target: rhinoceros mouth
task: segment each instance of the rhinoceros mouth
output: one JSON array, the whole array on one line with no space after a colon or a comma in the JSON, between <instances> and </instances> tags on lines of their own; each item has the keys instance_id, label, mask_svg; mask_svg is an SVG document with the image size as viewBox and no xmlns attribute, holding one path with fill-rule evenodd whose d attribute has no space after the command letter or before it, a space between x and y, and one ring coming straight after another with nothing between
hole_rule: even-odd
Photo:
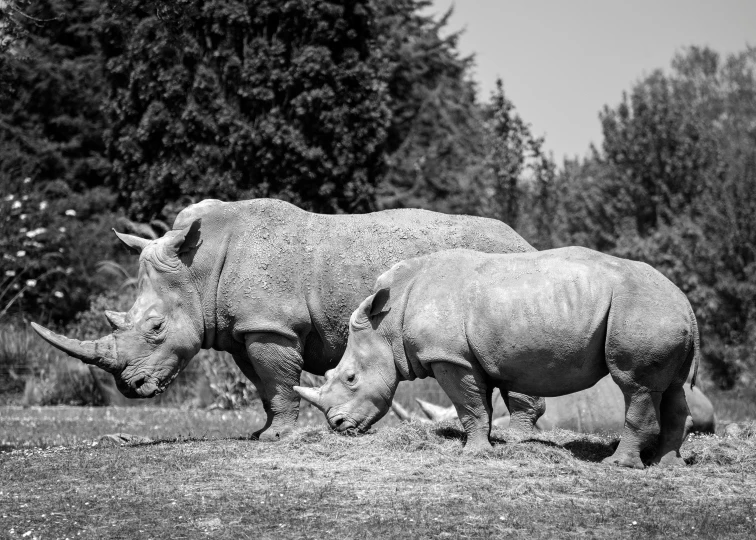
<instances>
[{"instance_id":1,"label":"rhinoceros mouth","mask_svg":"<svg viewBox=\"0 0 756 540\"><path fill-rule=\"evenodd\" d=\"M329 425L332 430L340 434L353 436L363 434L369 431L371 423L368 421L359 422L352 418L348 414L341 412L337 412L332 414L327 414L327 420Z\"/></svg>"},{"instance_id":2,"label":"rhinoceros mouth","mask_svg":"<svg viewBox=\"0 0 756 540\"><path fill-rule=\"evenodd\" d=\"M152 398L164 393L167 388L175 379L178 375L178 370L162 381L154 377L146 377L142 376L129 381L125 384L129 397L146 398Z\"/></svg>"}]
</instances>

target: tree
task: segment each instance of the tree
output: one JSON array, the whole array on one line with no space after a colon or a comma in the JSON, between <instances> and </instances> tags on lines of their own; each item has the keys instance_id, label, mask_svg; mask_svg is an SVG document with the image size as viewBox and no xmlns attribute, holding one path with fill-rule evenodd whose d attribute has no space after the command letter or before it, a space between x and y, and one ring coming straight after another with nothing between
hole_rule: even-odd
<instances>
[{"instance_id":1,"label":"tree","mask_svg":"<svg viewBox=\"0 0 756 540\"><path fill-rule=\"evenodd\" d=\"M373 208L373 192L382 168L389 114L384 59L374 49L375 29L372 3L360 0L341 2L306 0L282 3L272 0L248 2L214 0L185 2L183 8L191 17L173 17L166 23L148 1L134 0L124 3L107 1L99 26L108 68L109 95L105 107L111 127L106 135L120 201L130 215L144 221L159 215L168 202L207 197L234 199L277 196L305 208L323 212L354 212Z\"/></svg>"},{"instance_id":2,"label":"tree","mask_svg":"<svg viewBox=\"0 0 756 540\"><path fill-rule=\"evenodd\" d=\"M671 73L658 71L636 84L615 108L606 107L601 115L604 134L603 149L584 163L569 163L559 177L558 244L579 243L624 257L645 261L661 270L688 295L701 325L706 362L713 377L723 388L752 380L755 364L756 326L753 322L756 315L756 230L753 217L756 213L756 51L752 47L723 61L717 53L707 48L690 47L673 60Z\"/></svg>"},{"instance_id":3,"label":"tree","mask_svg":"<svg viewBox=\"0 0 756 540\"><path fill-rule=\"evenodd\" d=\"M98 15L98 1L40 0L26 3L4 3L0 24L12 29L10 41L4 41L0 53L0 77L5 78L0 95L0 191L3 195L0 213L0 316L16 313L30 313L37 317L65 320L86 306L89 294L97 290L97 279L92 278L96 260L110 257L113 241L103 233L107 228L103 224L113 205L113 196L102 187L109 169L102 142L103 118L99 109L103 85L99 46L92 24Z\"/></svg>"},{"instance_id":4,"label":"tree","mask_svg":"<svg viewBox=\"0 0 756 540\"><path fill-rule=\"evenodd\" d=\"M460 32L454 32L442 37L452 13L451 9L438 19L424 13L431 5L431 1L397 0L379 3L377 20L379 44L389 65L388 91L390 95L391 119L387 139L387 167L379 187L377 204L381 208L404 207L419 207L449 212L476 213L475 186L472 181L474 169L483 157L481 150L484 133L480 106L476 103L475 88L470 76L473 57L461 57L457 49Z\"/></svg>"},{"instance_id":5,"label":"tree","mask_svg":"<svg viewBox=\"0 0 756 540\"><path fill-rule=\"evenodd\" d=\"M517 113L513 104L505 94L502 81L498 80L490 102L484 109L484 133L483 146L485 153L474 182L478 188L478 206L484 215L497 218L515 228L537 247L541 249L551 247L553 234L551 222L556 201L555 182L556 167L551 156L546 154L543 148L544 139L533 135L530 127Z\"/></svg>"}]
</instances>

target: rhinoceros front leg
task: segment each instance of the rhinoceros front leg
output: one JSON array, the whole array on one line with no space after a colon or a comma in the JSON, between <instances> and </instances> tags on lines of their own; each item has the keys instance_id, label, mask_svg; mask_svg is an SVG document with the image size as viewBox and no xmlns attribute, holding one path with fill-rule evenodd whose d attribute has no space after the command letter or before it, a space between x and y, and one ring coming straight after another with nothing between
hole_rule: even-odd
<instances>
[{"instance_id":1,"label":"rhinoceros front leg","mask_svg":"<svg viewBox=\"0 0 756 540\"><path fill-rule=\"evenodd\" d=\"M254 333L245 335L246 345L248 356L259 382L252 379L260 394L267 417L266 424L252 435L262 440L273 441L283 438L294 428L298 417L299 407L299 397L292 387L299 384L303 363L299 343L278 334L262 333Z\"/></svg>"},{"instance_id":2,"label":"rhinoceros front leg","mask_svg":"<svg viewBox=\"0 0 756 540\"><path fill-rule=\"evenodd\" d=\"M546 408L545 399L540 397L531 396L514 392L509 392L503 387L500 392L510 414L510 420L509 427L514 430L523 432L529 434L535 430L536 423L541 416L545 413Z\"/></svg>"},{"instance_id":3,"label":"rhinoceros front leg","mask_svg":"<svg viewBox=\"0 0 756 540\"><path fill-rule=\"evenodd\" d=\"M493 388L487 385L482 370L476 366L469 368L447 362L436 362L431 364L433 374L439 384L451 400L456 410L467 436L464 453L487 452L492 450L490 439L492 406L491 399Z\"/></svg>"}]
</instances>

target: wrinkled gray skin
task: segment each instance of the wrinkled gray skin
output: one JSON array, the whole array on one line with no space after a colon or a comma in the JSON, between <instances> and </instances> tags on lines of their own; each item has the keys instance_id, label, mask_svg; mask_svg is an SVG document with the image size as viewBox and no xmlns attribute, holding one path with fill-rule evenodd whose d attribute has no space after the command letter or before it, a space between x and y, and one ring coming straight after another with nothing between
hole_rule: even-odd
<instances>
[{"instance_id":1,"label":"wrinkled gray skin","mask_svg":"<svg viewBox=\"0 0 756 540\"><path fill-rule=\"evenodd\" d=\"M577 432L595 434L620 433L624 427L625 413L624 396L609 374L589 389L568 395L546 398L546 411L537 422L536 427L543 431L559 428ZM713 434L716 428L716 419L712 403L699 388L684 385L685 395L692 419L691 432ZM458 419L454 406L444 407L418 399L416 400L427 417L434 422ZM506 428L509 424L509 413L498 391L494 390L492 401L492 426ZM412 416L401 408L395 408L395 401L391 407L400 419L409 420Z\"/></svg>"},{"instance_id":2,"label":"wrinkled gray skin","mask_svg":"<svg viewBox=\"0 0 756 540\"><path fill-rule=\"evenodd\" d=\"M114 333L91 343L61 337L39 326L32 325L43 338L73 356L111 372L120 391L128 397L148 398L162 392L201 347L230 352L241 370L257 387L267 413L267 424L257 433L263 439L278 439L296 423L300 398L291 388L299 382L302 369L319 375L334 367L343 354L347 343L349 314L370 291L375 278L400 260L452 247L468 247L487 252L526 252L534 250L506 224L492 219L447 215L421 210L393 210L361 215L317 215L278 200L261 199L232 203L210 200L188 207L178 215L171 231L155 241L116 233L130 247L140 252L137 301L128 313L106 312ZM541 399L523 397L522 418L532 424L543 407Z\"/></svg>"},{"instance_id":3,"label":"wrinkled gray skin","mask_svg":"<svg viewBox=\"0 0 756 540\"><path fill-rule=\"evenodd\" d=\"M493 388L551 397L587 389L609 373L624 395L626 407L624 427L619 447L605 462L642 469L640 451L659 439L654 462L671 465L683 463L679 452L690 419L683 386L694 358L698 358L698 328L686 296L659 272L642 263L620 259L583 248L565 248L548 251L509 255L493 255L465 250L449 250L399 263L377 280L374 291L351 316L347 352L335 370L326 373L326 382L320 389L294 388L324 411L331 427L338 431L365 431L388 411L399 381L434 376L453 403L467 435L466 451L489 451Z\"/></svg>"}]
</instances>

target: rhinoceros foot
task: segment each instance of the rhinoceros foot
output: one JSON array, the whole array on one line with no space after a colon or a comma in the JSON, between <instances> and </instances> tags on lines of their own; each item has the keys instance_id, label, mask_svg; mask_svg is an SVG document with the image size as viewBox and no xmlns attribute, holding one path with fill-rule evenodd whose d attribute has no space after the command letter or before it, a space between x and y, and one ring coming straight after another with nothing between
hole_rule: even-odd
<instances>
[{"instance_id":1,"label":"rhinoceros foot","mask_svg":"<svg viewBox=\"0 0 756 540\"><path fill-rule=\"evenodd\" d=\"M509 429L520 434L525 436L533 434L537 431L531 415L520 413L515 413L510 416L509 424Z\"/></svg>"},{"instance_id":2,"label":"rhinoceros foot","mask_svg":"<svg viewBox=\"0 0 756 540\"><path fill-rule=\"evenodd\" d=\"M469 440L465 445L463 452L464 455L485 455L489 454L493 452L493 447L488 440L477 439L475 440Z\"/></svg>"},{"instance_id":3,"label":"rhinoceros foot","mask_svg":"<svg viewBox=\"0 0 756 540\"><path fill-rule=\"evenodd\" d=\"M618 454L616 453L604 459L602 463L606 464L638 469L643 469L645 468L643 463L638 455Z\"/></svg>"},{"instance_id":4,"label":"rhinoceros foot","mask_svg":"<svg viewBox=\"0 0 756 540\"><path fill-rule=\"evenodd\" d=\"M252 438L257 439L263 442L276 442L289 436L295 427L291 425L271 425L270 427L264 428L253 433Z\"/></svg>"},{"instance_id":5,"label":"rhinoceros foot","mask_svg":"<svg viewBox=\"0 0 756 540\"><path fill-rule=\"evenodd\" d=\"M686 464L684 460L676 451L671 451L661 456L658 455L653 459L652 464L657 465L663 467L684 467Z\"/></svg>"}]
</instances>

